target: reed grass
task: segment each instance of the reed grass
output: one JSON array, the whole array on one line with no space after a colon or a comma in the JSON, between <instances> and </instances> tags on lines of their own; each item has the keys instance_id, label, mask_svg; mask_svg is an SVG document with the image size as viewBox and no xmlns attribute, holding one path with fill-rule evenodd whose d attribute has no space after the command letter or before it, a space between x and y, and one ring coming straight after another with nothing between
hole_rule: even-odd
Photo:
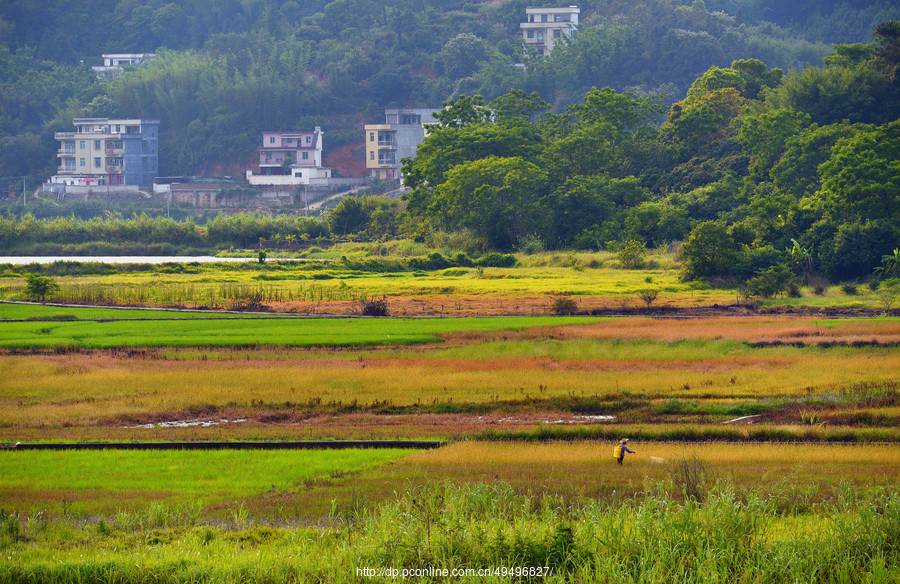
<instances>
[{"instance_id":1,"label":"reed grass","mask_svg":"<svg viewBox=\"0 0 900 584\"><path fill-rule=\"evenodd\" d=\"M675 499L664 483L648 483L649 495L640 500L571 500L551 494L523 493L504 482L464 485L445 483L409 488L385 505L374 509L363 502L325 526L306 530L248 526L233 520L233 528L187 525L135 529L129 522L81 525L66 521L22 525L18 517L0 545L0 582L24 583L106 581L149 582L364 582L361 569L396 569L398 579L404 570L549 568L548 582L619 582L894 582L900 565L900 496L890 488L862 492L842 484L839 496L802 518L783 517L774 501L753 490L742 490L723 482L714 488L703 503ZM470 582L487 580L473 575L459 580ZM494 576L486 581L508 581L515 578ZM425 580L445 581L458 578L440 577ZM395 579L380 575L377 582Z\"/></svg>"}]
</instances>

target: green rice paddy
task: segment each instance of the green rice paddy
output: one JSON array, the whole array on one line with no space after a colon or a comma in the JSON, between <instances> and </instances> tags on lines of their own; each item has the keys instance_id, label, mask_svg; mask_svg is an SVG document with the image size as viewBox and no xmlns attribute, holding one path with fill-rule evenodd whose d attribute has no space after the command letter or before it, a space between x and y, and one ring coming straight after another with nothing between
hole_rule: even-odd
<instances>
[{"instance_id":1,"label":"green rice paddy","mask_svg":"<svg viewBox=\"0 0 900 584\"><path fill-rule=\"evenodd\" d=\"M389 345L439 342L441 334L469 331L521 330L532 327L543 327L596 322L596 317L509 317L425 319L326 318L212 318L209 314L187 318L184 313L142 313L138 316L113 310L111 317L96 309L66 308L64 314L76 316L76 320L53 320L1 323L0 328L0 348L49 348L62 347L86 349L104 349L118 347L208 346L213 347L257 346L281 346L288 347ZM36 316L54 316L41 307L33 313L18 306L8 312L21 319ZM82 319L109 319L114 317L118 319L102 321ZM157 318L161 320L132 320Z\"/></svg>"},{"instance_id":2,"label":"green rice paddy","mask_svg":"<svg viewBox=\"0 0 900 584\"><path fill-rule=\"evenodd\" d=\"M350 449L321 451L290 450L132 451L109 450L93 451L0 451L0 508L36 512L44 509L54 513L103 514L109 516L123 510L145 509L149 502L163 503L169 507L188 504L206 507L271 493L297 493L315 481L327 481L400 459L414 451L401 449Z\"/></svg>"}]
</instances>

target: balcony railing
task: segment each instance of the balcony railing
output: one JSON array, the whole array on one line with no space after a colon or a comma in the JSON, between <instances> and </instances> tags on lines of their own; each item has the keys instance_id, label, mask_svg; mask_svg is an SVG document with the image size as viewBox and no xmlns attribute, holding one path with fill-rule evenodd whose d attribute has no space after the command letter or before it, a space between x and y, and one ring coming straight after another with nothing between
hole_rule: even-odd
<instances>
[{"instance_id":1,"label":"balcony railing","mask_svg":"<svg viewBox=\"0 0 900 584\"><path fill-rule=\"evenodd\" d=\"M76 171L76 167L72 166L64 166L58 168L58 174L74 174Z\"/></svg>"},{"instance_id":2,"label":"balcony railing","mask_svg":"<svg viewBox=\"0 0 900 584\"><path fill-rule=\"evenodd\" d=\"M65 148L67 149L62 149L58 150L58 156L62 157L67 156L75 156L76 152L74 148L68 149L70 148Z\"/></svg>"},{"instance_id":3,"label":"balcony railing","mask_svg":"<svg viewBox=\"0 0 900 584\"><path fill-rule=\"evenodd\" d=\"M395 140L388 138L390 139L379 139L378 142L378 146L381 147L385 146L390 147L394 147L395 145Z\"/></svg>"},{"instance_id":4,"label":"balcony railing","mask_svg":"<svg viewBox=\"0 0 900 584\"><path fill-rule=\"evenodd\" d=\"M74 139L75 137L75 133L73 132L56 132L54 136L56 140L67 139Z\"/></svg>"}]
</instances>

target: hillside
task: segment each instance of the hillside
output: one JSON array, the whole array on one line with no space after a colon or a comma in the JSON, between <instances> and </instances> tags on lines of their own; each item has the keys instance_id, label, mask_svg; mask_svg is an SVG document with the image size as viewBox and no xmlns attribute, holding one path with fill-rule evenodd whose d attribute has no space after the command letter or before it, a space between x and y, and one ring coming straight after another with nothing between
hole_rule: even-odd
<instances>
[{"instance_id":1,"label":"hillside","mask_svg":"<svg viewBox=\"0 0 900 584\"><path fill-rule=\"evenodd\" d=\"M869 42L876 23L900 17L900 9L892 2L799 2L788 8L768 0L724 0L707 2L591 0L582 3L582 25L578 39L544 59L522 52L519 25L528 1L491 2L418 0L271 2L266 0L226 1L49 0L41 3L14 1L0 3L0 85L0 177L28 175L35 182L52 173L56 167L54 131L69 131L72 117L83 115L119 115L161 119L161 175L204 173L245 159L254 148L262 129L324 126L329 133L326 150L357 142L358 129L340 121L357 114L376 122L387 105L437 106L454 95L480 93L489 100L514 89L537 92L558 111L580 99L592 85L643 94L665 92L670 102L682 99L693 81L712 65L724 67L736 59L755 58L786 71L821 62L833 43ZM89 67L99 63L102 52L157 52L160 58L128 72L118 81L97 82Z\"/></svg>"}]
</instances>

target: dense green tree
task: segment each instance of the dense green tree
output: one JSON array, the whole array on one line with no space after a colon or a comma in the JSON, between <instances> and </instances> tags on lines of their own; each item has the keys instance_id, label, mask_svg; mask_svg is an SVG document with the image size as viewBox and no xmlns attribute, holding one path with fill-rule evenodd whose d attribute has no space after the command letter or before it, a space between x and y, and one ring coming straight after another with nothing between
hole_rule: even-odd
<instances>
[{"instance_id":1,"label":"dense green tree","mask_svg":"<svg viewBox=\"0 0 900 584\"><path fill-rule=\"evenodd\" d=\"M876 38L877 47L874 54L876 67L889 78L892 82L896 81L898 68L900 68L900 21L894 20L879 24L876 28L874 34Z\"/></svg>"},{"instance_id":2,"label":"dense green tree","mask_svg":"<svg viewBox=\"0 0 900 584\"><path fill-rule=\"evenodd\" d=\"M554 183L558 184L573 176L586 176L606 174L617 174L624 166L623 152L619 142L622 136L615 126L608 122L599 122L585 127L580 127L568 135L550 141L543 150L543 166L547 168Z\"/></svg>"},{"instance_id":3,"label":"dense green tree","mask_svg":"<svg viewBox=\"0 0 900 584\"><path fill-rule=\"evenodd\" d=\"M327 219L329 227L332 233L342 236L362 231L368 226L370 219L370 214L362 198L354 196L350 196L342 198L338 205L328 214Z\"/></svg>"},{"instance_id":4,"label":"dense green tree","mask_svg":"<svg viewBox=\"0 0 900 584\"><path fill-rule=\"evenodd\" d=\"M690 233L684 243L683 250L683 268L684 276L689 279L702 278L708 278L733 274L740 260L740 248L723 224L712 221L706 221L696 226Z\"/></svg>"},{"instance_id":5,"label":"dense green tree","mask_svg":"<svg viewBox=\"0 0 900 584\"><path fill-rule=\"evenodd\" d=\"M742 92L743 96L749 99L758 99L763 90L777 87L783 78L783 72L780 68L769 69L766 64L757 59L742 59L732 62L730 69L734 70L744 81L744 86Z\"/></svg>"},{"instance_id":6,"label":"dense green tree","mask_svg":"<svg viewBox=\"0 0 900 584\"><path fill-rule=\"evenodd\" d=\"M790 194L797 199L810 196L819 191L821 184L818 168L831 157L832 149L840 139L850 137L861 128L845 123L821 126L813 124L787 139L783 153L769 173L775 184L782 191Z\"/></svg>"},{"instance_id":7,"label":"dense green tree","mask_svg":"<svg viewBox=\"0 0 900 584\"><path fill-rule=\"evenodd\" d=\"M411 188L426 191L444 182L444 175L455 165L476 160L490 156L505 157L519 157L529 160L536 158L539 148L538 134L529 126L514 126L483 123L478 123L457 127L449 127L432 130L418 149L415 158L405 161L402 169L405 184ZM412 196L410 200L413 207L416 197Z\"/></svg>"},{"instance_id":8,"label":"dense green tree","mask_svg":"<svg viewBox=\"0 0 900 584\"><path fill-rule=\"evenodd\" d=\"M881 124L896 118L898 99L898 90L885 75L864 64L853 68L835 67L826 68L808 67L801 72L787 77L778 88L767 95L767 101L773 109L786 108L809 114L813 122L822 125L837 123L844 121Z\"/></svg>"},{"instance_id":9,"label":"dense green tree","mask_svg":"<svg viewBox=\"0 0 900 584\"><path fill-rule=\"evenodd\" d=\"M900 244L900 236L897 232L897 223L884 220L876 220L863 222L841 224L831 237L819 242L818 260L827 277L837 281L859 279L869 276L881 263L882 256Z\"/></svg>"},{"instance_id":10,"label":"dense green tree","mask_svg":"<svg viewBox=\"0 0 900 584\"><path fill-rule=\"evenodd\" d=\"M788 109L779 109L765 112L758 115L742 117L739 139L744 148L751 156L750 171L757 178L766 178L772 167L778 162L787 146L789 140L800 133L802 129L810 124L810 115Z\"/></svg>"},{"instance_id":11,"label":"dense green tree","mask_svg":"<svg viewBox=\"0 0 900 584\"><path fill-rule=\"evenodd\" d=\"M440 57L445 73L453 78L461 78L472 74L476 69L480 61L484 61L488 55L488 47L484 41L471 33L460 33L445 43L440 52Z\"/></svg>"},{"instance_id":12,"label":"dense green tree","mask_svg":"<svg viewBox=\"0 0 900 584\"><path fill-rule=\"evenodd\" d=\"M683 207L669 204L665 201L647 201L625 211L622 223L629 237L638 238L651 246L657 247L675 241L682 241L692 228L688 210Z\"/></svg>"},{"instance_id":13,"label":"dense green tree","mask_svg":"<svg viewBox=\"0 0 900 584\"><path fill-rule=\"evenodd\" d=\"M26 295L40 302L44 302L47 296L59 290L59 285L50 277L28 272L26 276L26 284L25 291Z\"/></svg>"},{"instance_id":14,"label":"dense green tree","mask_svg":"<svg viewBox=\"0 0 900 584\"><path fill-rule=\"evenodd\" d=\"M492 112L495 120L500 123L507 123L518 124L535 122L540 114L550 109L551 105L544 101L536 91L529 94L522 90L514 90L492 100L488 105Z\"/></svg>"},{"instance_id":15,"label":"dense green tree","mask_svg":"<svg viewBox=\"0 0 900 584\"><path fill-rule=\"evenodd\" d=\"M565 247L572 244L582 232L596 228L606 233L601 243L622 238L618 223L607 225L626 209L633 207L648 199L650 195L635 177L617 179L604 176L574 176L559 187L545 200L545 204L552 213L552 222L548 239L555 246Z\"/></svg>"},{"instance_id":16,"label":"dense green tree","mask_svg":"<svg viewBox=\"0 0 900 584\"><path fill-rule=\"evenodd\" d=\"M507 158L490 156L475 161L459 164L448 171L446 181L437 187L429 211L439 227L450 230L464 228L471 230L475 235L484 239L495 249L512 250L521 238L540 229L546 215L541 199L547 189L547 174L535 165L517 157Z\"/></svg>"},{"instance_id":17,"label":"dense green tree","mask_svg":"<svg viewBox=\"0 0 900 584\"><path fill-rule=\"evenodd\" d=\"M831 158L820 166L823 195L827 209L833 217L848 220L886 219L900 224L900 134L900 119L869 131L860 132L851 137L840 140L834 148Z\"/></svg>"}]
</instances>

